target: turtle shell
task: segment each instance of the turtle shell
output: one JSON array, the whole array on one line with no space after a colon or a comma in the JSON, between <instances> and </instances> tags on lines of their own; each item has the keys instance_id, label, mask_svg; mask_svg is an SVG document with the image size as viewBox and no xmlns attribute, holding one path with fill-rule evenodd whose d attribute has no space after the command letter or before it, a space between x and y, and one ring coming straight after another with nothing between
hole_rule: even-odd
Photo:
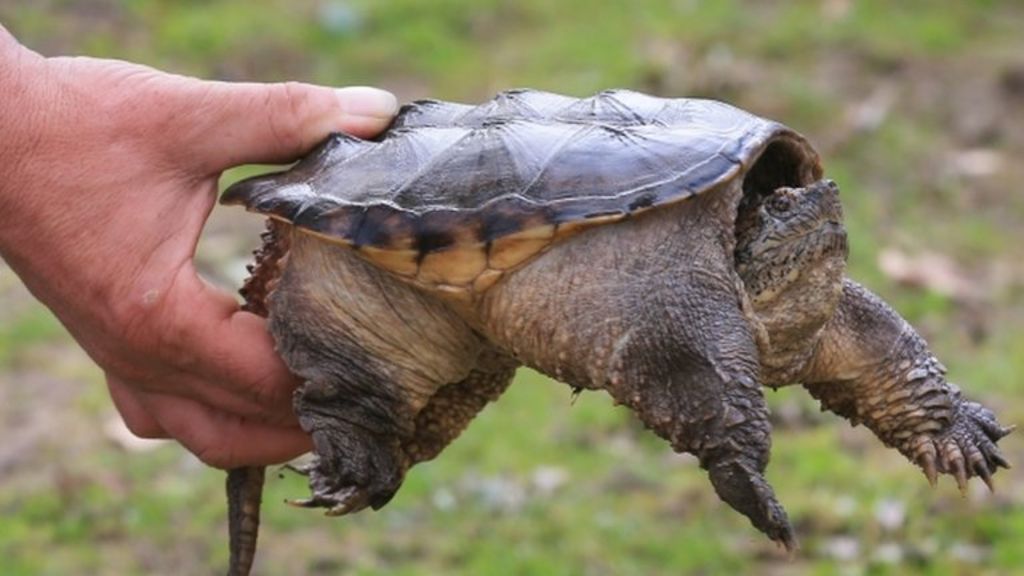
<instances>
[{"instance_id":1,"label":"turtle shell","mask_svg":"<svg viewBox=\"0 0 1024 576\"><path fill-rule=\"evenodd\" d=\"M422 287L466 293L483 292L507 271L524 264L556 241L590 226L605 224L712 190L733 178L745 177L744 187L767 193L782 185L803 185L821 177L818 156L802 136L783 126L717 101L694 99L665 99L625 90L607 91L581 99L533 90L511 90L475 107L426 99L403 106L390 128L375 141L335 133L288 171L259 176L236 183L224 192L222 203L244 205L250 210L292 223L299 230L351 248L370 261Z\"/></svg>"}]
</instances>

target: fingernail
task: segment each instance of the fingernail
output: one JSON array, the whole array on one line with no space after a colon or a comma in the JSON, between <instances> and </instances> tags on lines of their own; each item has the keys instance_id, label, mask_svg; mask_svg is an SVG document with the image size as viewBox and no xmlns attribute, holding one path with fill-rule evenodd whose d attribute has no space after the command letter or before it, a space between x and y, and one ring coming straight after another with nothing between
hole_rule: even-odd
<instances>
[{"instance_id":1,"label":"fingernail","mask_svg":"<svg viewBox=\"0 0 1024 576\"><path fill-rule=\"evenodd\" d=\"M388 119L395 115L398 109L397 99L392 93L377 88L360 86L336 89L343 113L350 115L383 119Z\"/></svg>"}]
</instances>

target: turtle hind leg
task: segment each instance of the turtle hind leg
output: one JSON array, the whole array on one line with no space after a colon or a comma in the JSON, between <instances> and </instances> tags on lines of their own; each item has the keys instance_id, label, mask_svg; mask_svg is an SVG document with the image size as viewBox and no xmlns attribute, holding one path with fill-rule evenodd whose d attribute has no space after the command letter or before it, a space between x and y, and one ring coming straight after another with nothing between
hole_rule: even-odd
<instances>
[{"instance_id":1,"label":"turtle hind leg","mask_svg":"<svg viewBox=\"0 0 1024 576\"><path fill-rule=\"evenodd\" d=\"M305 380L292 399L301 427L312 436L315 456L308 473L312 496L296 505L326 508L329 514L340 515L387 504L402 482L409 462L401 446L416 434L416 416L443 385L467 377L483 348L480 338L448 305L371 265L349 249L323 242L304 233L295 233L283 276L271 298L272 306L269 325L279 352L292 371Z\"/></svg>"},{"instance_id":2,"label":"turtle hind leg","mask_svg":"<svg viewBox=\"0 0 1024 576\"><path fill-rule=\"evenodd\" d=\"M325 508L328 515L345 515L369 507L380 508L390 500L401 484L405 474L405 459L401 449L402 439L412 435L414 415L437 386L414 378L409 372L397 369L393 363L405 362L406 358L382 358L368 351L346 333L311 320L304 301L291 303L289 316L271 316L271 326L280 351L294 372L307 379L293 395L293 405L301 426L312 438L315 458L303 470L308 473L311 495L308 499L289 502L296 506ZM279 303L292 296L286 292L278 292Z\"/></svg>"},{"instance_id":3,"label":"turtle hind leg","mask_svg":"<svg viewBox=\"0 0 1024 576\"><path fill-rule=\"evenodd\" d=\"M349 421L360 410L343 410L350 418L342 425L333 417L325 416L321 407L313 410L315 391L322 388L309 383L297 397L297 409L302 415L303 425L312 429L316 458L311 464L291 469L309 477L312 494L308 499L289 501L291 505L327 509L326 515L337 516L358 511L366 507L379 508L388 502L400 485L406 471L415 464L435 457L460 434L485 405L500 396L510 383L518 363L505 356L493 353L483 353L475 368L463 379L440 388L413 419L413 432L401 435L375 434L367 432L366 427L351 426Z\"/></svg>"},{"instance_id":4,"label":"turtle hind leg","mask_svg":"<svg viewBox=\"0 0 1024 576\"><path fill-rule=\"evenodd\" d=\"M368 507L378 509L391 500L404 478L405 468L400 439L410 420L400 415L405 411L388 398L367 399L365 388L354 394L341 393L335 384L309 381L295 393L295 408L302 426L312 436L315 458L307 468L311 495L308 499L289 501L293 506L325 508L327 515L338 516L356 512Z\"/></svg>"},{"instance_id":5,"label":"turtle hind leg","mask_svg":"<svg viewBox=\"0 0 1024 576\"><path fill-rule=\"evenodd\" d=\"M497 399L506 389L514 376L518 363L506 356L495 352L484 352L475 368L465 379L447 385L438 390L416 417L414 435L402 442L402 450L408 460L408 468L417 463L433 459L465 429L473 418L489 403Z\"/></svg>"}]
</instances>

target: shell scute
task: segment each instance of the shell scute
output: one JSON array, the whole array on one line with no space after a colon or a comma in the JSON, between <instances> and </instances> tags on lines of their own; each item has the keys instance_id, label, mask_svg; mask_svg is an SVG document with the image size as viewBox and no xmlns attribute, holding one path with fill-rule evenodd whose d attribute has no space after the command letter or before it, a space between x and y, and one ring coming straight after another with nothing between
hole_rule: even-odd
<instances>
[{"instance_id":1,"label":"shell scute","mask_svg":"<svg viewBox=\"0 0 1024 576\"><path fill-rule=\"evenodd\" d=\"M761 171L754 179L772 180L772 174L820 175L817 155L806 140L792 130L720 102L691 99L665 99L626 90L611 90L580 99L536 90L509 90L476 107L427 99L404 106L388 131L373 141L334 134L288 171L248 179L230 187L221 199L294 224L299 229L376 255L368 260L408 277L408 252L417 253L416 282L424 286L471 290L492 284L501 276L493 271L517 267L567 235L711 190L732 178L744 177L771 144L780 141L789 166ZM393 258L380 255L388 250L399 253ZM779 154L765 154L775 163Z\"/></svg>"}]
</instances>

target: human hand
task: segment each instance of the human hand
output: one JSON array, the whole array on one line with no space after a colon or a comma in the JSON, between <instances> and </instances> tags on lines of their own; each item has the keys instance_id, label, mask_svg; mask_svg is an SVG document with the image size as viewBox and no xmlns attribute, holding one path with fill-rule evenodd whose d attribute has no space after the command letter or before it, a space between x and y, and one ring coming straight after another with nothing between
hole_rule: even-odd
<instances>
[{"instance_id":1,"label":"human hand","mask_svg":"<svg viewBox=\"0 0 1024 576\"><path fill-rule=\"evenodd\" d=\"M225 468L281 462L311 449L292 412L290 397L296 383L276 354L262 318L240 310L234 297L205 283L195 272L193 257L200 232L216 200L218 178L223 170L243 163L291 162L333 130L368 137L383 129L397 109L393 95L370 88L332 89L294 83L268 85L201 81L119 61L84 58L44 58L23 48L0 26L0 156L5 164L0 184L0 253L36 297L50 308L105 373L112 398L130 430L140 437L173 437L208 464Z\"/></svg>"}]
</instances>

